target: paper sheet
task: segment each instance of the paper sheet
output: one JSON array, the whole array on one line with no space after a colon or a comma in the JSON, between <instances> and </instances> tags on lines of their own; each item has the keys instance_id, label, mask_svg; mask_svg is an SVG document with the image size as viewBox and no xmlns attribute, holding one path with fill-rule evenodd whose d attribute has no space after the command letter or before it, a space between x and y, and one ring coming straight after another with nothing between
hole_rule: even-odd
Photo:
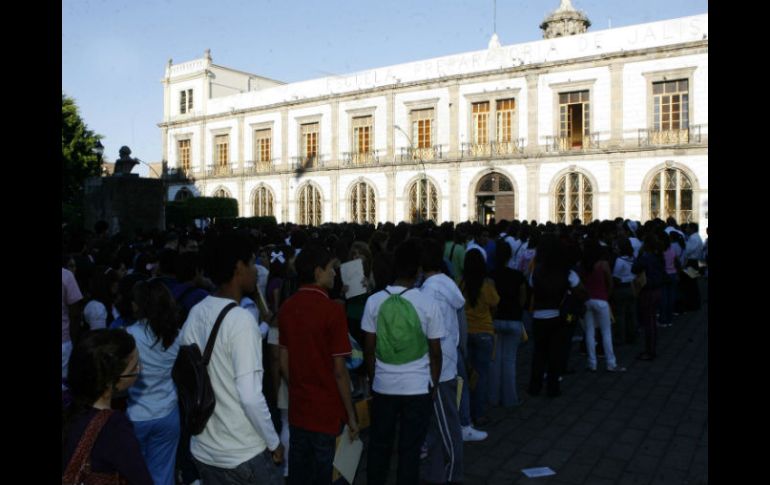
<instances>
[{"instance_id":1,"label":"paper sheet","mask_svg":"<svg viewBox=\"0 0 770 485\"><path fill-rule=\"evenodd\" d=\"M348 483L353 484L363 448L363 443L358 437L351 443L349 436L349 429L346 424L339 438L339 444L336 450L333 465L342 475Z\"/></svg>"},{"instance_id":2,"label":"paper sheet","mask_svg":"<svg viewBox=\"0 0 770 485\"><path fill-rule=\"evenodd\" d=\"M357 258L340 265L340 272L343 284L347 286L348 290L345 295L346 298L351 298L366 293L366 287L362 284L365 278L362 261Z\"/></svg>"},{"instance_id":3,"label":"paper sheet","mask_svg":"<svg viewBox=\"0 0 770 485\"><path fill-rule=\"evenodd\" d=\"M534 468L522 469L522 471L526 476L531 478L547 476L553 475L557 474L553 470L548 467L538 467Z\"/></svg>"}]
</instances>

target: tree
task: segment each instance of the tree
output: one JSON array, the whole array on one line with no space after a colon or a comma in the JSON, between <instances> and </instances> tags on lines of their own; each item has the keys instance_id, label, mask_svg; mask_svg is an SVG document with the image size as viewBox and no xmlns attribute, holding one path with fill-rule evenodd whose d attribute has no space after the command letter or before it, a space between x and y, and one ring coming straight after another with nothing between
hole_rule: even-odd
<instances>
[{"instance_id":1,"label":"tree","mask_svg":"<svg viewBox=\"0 0 770 485\"><path fill-rule=\"evenodd\" d=\"M83 187L86 178L100 175L102 170L100 162L93 150L96 144L102 137L90 130L80 116L74 100L62 93L62 221L77 224L82 223L83 207Z\"/></svg>"}]
</instances>

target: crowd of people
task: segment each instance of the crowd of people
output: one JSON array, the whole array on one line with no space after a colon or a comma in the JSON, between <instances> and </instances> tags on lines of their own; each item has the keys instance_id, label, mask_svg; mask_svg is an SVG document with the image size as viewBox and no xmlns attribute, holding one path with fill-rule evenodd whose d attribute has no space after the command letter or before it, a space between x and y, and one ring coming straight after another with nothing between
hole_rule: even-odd
<instances>
[{"instance_id":1,"label":"crowd of people","mask_svg":"<svg viewBox=\"0 0 770 485\"><path fill-rule=\"evenodd\" d=\"M559 397L562 377L578 370L568 367L574 347L585 352L585 370L615 372L627 370L616 356L615 346L638 345L640 362L656 359L658 329L673 326L677 314L697 310L701 301L696 279L707 266L708 252L695 223L678 224L674 219L640 222L621 219L566 224L507 221L476 223L325 224L319 227L271 225L243 229L212 226L203 231L190 227L137 235L131 241L121 235L107 236L105 224L88 233L65 233L62 262L62 483L80 483L84 475L136 484L331 483L336 438L355 440L361 432L356 402L368 401L367 484L385 484L394 445L397 449L397 483L462 483L464 443L486 439L491 406L513 410L531 396ZM216 321L222 320L207 369L217 404L202 433L192 435L182 422L172 370L181 346L195 343L203 350ZM365 293L345 298L348 286L341 276L340 264L361 259ZM530 340L533 346L531 376L516 375L518 348Z\"/></svg>"}]
</instances>

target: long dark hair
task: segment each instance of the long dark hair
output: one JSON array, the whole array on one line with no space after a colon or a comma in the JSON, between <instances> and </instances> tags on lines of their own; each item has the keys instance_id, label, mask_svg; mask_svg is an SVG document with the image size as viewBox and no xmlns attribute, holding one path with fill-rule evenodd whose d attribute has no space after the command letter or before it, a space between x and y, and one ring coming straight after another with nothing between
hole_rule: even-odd
<instances>
[{"instance_id":1,"label":"long dark hair","mask_svg":"<svg viewBox=\"0 0 770 485\"><path fill-rule=\"evenodd\" d=\"M152 331L156 339L153 345L162 342L164 351L172 345L178 334L178 310L176 302L165 284L156 278L148 281L138 281L133 288L133 299L137 307L135 314L136 319L147 319L149 327Z\"/></svg>"},{"instance_id":2,"label":"long dark hair","mask_svg":"<svg viewBox=\"0 0 770 485\"><path fill-rule=\"evenodd\" d=\"M463 280L464 284L464 294L471 307L475 307L477 303L484 280L486 276L486 265L482 253L475 247L465 253Z\"/></svg>"},{"instance_id":3,"label":"long dark hair","mask_svg":"<svg viewBox=\"0 0 770 485\"><path fill-rule=\"evenodd\" d=\"M585 240L583 250L583 255L581 261L581 268L584 275L588 275L592 273L597 262L601 259L602 253L602 249L598 240L596 239L590 238Z\"/></svg>"},{"instance_id":4,"label":"long dark hair","mask_svg":"<svg viewBox=\"0 0 770 485\"><path fill-rule=\"evenodd\" d=\"M129 357L136 347L134 338L122 329L98 329L87 332L80 338L72 352L68 366L68 386L74 402L63 412L62 445L64 445L71 423L79 416L88 411L106 390L116 385L128 363Z\"/></svg>"}]
</instances>

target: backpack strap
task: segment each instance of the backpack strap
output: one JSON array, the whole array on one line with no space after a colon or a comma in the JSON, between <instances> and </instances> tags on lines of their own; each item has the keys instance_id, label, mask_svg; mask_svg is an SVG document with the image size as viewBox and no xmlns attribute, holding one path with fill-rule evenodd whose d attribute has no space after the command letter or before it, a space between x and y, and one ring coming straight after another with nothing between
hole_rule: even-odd
<instances>
[{"instance_id":1,"label":"backpack strap","mask_svg":"<svg viewBox=\"0 0 770 485\"><path fill-rule=\"evenodd\" d=\"M208 363L212 353L214 344L220 327L223 320L226 315L230 310L238 305L234 301L223 308L219 315L211 332L208 338L202 362L205 367Z\"/></svg>"},{"instance_id":2,"label":"backpack strap","mask_svg":"<svg viewBox=\"0 0 770 485\"><path fill-rule=\"evenodd\" d=\"M96 440L104 426L114 411L110 409L98 411L88 424L68 464L62 477L62 482L67 484L72 483L79 483L81 476L86 469L90 467L90 455Z\"/></svg>"},{"instance_id":3,"label":"backpack strap","mask_svg":"<svg viewBox=\"0 0 770 485\"><path fill-rule=\"evenodd\" d=\"M457 243L453 243L453 245L450 251L449 259L451 260L452 259L455 248L457 245Z\"/></svg>"},{"instance_id":4,"label":"backpack strap","mask_svg":"<svg viewBox=\"0 0 770 485\"><path fill-rule=\"evenodd\" d=\"M406 288L406 289L402 291L397 294L399 296L403 295L404 293L414 288ZM384 291L389 295L393 295L393 293L392 293L385 288Z\"/></svg>"}]
</instances>

